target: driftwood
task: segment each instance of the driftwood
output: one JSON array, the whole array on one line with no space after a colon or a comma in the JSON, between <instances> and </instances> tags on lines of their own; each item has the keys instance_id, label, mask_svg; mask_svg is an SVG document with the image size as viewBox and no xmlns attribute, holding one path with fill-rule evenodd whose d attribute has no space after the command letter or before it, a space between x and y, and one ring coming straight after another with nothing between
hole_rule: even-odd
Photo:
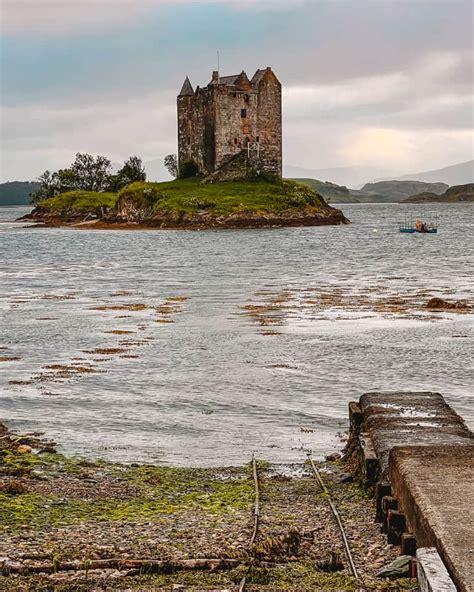
<instances>
[{"instance_id":1,"label":"driftwood","mask_svg":"<svg viewBox=\"0 0 474 592\"><path fill-rule=\"evenodd\" d=\"M74 561L39 563L29 563L11 562L4 560L0 567L1 575L45 573L49 574L64 571L84 571L105 569L130 570L139 573L167 574L185 570L194 571L221 571L234 569L241 563L234 559L215 559L203 558L171 561L151 559L109 559Z\"/></svg>"}]
</instances>

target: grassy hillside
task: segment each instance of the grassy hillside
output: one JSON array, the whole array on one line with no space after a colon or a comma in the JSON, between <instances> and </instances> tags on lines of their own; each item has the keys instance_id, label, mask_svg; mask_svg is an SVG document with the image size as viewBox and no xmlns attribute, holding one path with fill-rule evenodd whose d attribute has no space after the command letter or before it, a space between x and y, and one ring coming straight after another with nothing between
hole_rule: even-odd
<instances>
[{"instance_id":1,"label":"grassy hillside","mask_svg":"<svg viewBox=\"0 0 474 592\"><path fill-rule=\"evenodd\" d=\"M41 207L51 211L74 210L88 212L96 209L100 209L103 206L108 208L115 206L118 196L116 193L100 193L84 191L70 191L56 196L41 202Z\"/></svg>"},{"instance_id":2,"label":"grassy hillside","mask_svg":"<svg viewBox=\"0 0 474 592\"><path fill-rule=\"evenodd\" d=\"M325 182L316 179L308 178L295 178L291 180L308 186L316 191L325 198L325 200L337 203L356 203L359 201L351 195L351 191L347 187L338 185L327 181Z\"/></svg>"},{"instance_id":3,"label":"grassy hillside","mask_svg":"<svg viewBox=\"0 0 474 592\"><path fill-rule=\"evenodd\" d=\"M185 212L194 212L206 210L215 215L224 215L239 211L268 212L277 212L292 208L303 208L308 206L325 208L325 203L321 196L309 187L290 181L271 181L265 180L226 182L213 184L201 183L200 179L193 178L160 183L136 182L117 193L68 192L42 202L41 206L50 211L72 210L89 211L98 209L102 206L109 208L116 206L119 208L125 203L150 210L161 211L165 210Z\"/></svg>"},{"instance_id":4,"label":"grassy hillside","mask_svg":"<svg viewBox=\"0 0 474 592\"><path fill-rule=\"evenodd\" d=\"M27 205L31 204L31 193L37 190L39 186L38 183L32 182L24 182L16 181L14 182L0 183L0 206Z\"/></svg>"}]
</instances>

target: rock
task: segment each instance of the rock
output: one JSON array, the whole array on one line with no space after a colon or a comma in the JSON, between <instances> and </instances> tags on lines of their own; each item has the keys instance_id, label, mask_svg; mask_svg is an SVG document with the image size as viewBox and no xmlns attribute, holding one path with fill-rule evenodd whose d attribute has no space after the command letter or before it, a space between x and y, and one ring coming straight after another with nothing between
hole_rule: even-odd
<instances>
[{"instance_id":1,"label":"rock","mask_svg":"<svg viewBox=\"0 0 474 592\"><path fill-rule=\"evenodd\" d=\"M31 453L32 451L32 447L28 445L24 444L19 446L18 445L17 452L21 454Z\"/></svg>"},{"instance_id":2,"label":"rock","mask_svg":"<svg viewBox=\"0 0 474 592\"><path fill-rule=\"evenodd\" d=\"M453 302L449 302L437 297L435 297L430 299L426 305L426 308L431 309L451 310L454 309L467 309L469 308L466 302L462 301Z\"/></svg>"},{"instance_id":3,"label":"rock","mask_svg":"<svg viewBox=\"0 0 474 592\"><path fill-rule=\"evenodd\" d=\"M335 478L335 480L339 483L343 484L348 483L352 483L354 480L353 476L349 473L341 472Z\"/></svg>"},{"instance_id":4,"label":"rock","mask_svg":"<svg viewBox=\"0 0 474 592\"><path fill-rule=\"evenodd\" d=\"M382 578L397 579L411 576L411 571L412 557L408 555L402 555L389 564L384 567L377 573L377 577Z\"/></svg>"},{"instance_id":5,"label":"rock","mask_svg":"<svg viewBox=\"0 0 474 592\"><path fill-rule=\"evenodd\" d=\"M325 457L326 461L332 462L338 460L342 458L342 455L339 453L333 453L331 454L330 454Z\"/></svg>"}]
</instances>

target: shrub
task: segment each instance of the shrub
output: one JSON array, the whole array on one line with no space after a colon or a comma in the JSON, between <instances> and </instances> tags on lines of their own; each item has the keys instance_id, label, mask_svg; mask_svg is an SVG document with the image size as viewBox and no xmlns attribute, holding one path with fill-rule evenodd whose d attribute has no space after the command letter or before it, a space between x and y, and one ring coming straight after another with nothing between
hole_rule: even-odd
<instances>
[{"instance_id":1,"label":"shrub","mask_svg":"<svg viewBox=\"0 0 474 592\"><path fill-rule=\"evenodd\" d=\"M151 183L141 182L135 182L122 189L119 193L119 200L122 201L125 199L131 199L142 207L151 208L164 198L157 186Z\"/></svg>"}]
</instances>

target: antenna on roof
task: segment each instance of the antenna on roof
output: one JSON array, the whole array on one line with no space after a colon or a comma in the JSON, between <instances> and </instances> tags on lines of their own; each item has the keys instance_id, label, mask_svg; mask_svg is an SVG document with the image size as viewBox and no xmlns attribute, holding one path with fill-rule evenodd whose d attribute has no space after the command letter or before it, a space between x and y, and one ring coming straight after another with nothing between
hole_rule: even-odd
<instances>
[{"instance_id":1,"label":"antenna on roof","mask_svg":"<svg viewBox=\"0 0 474 592\"><path fill-rule=\"evenodd\" d=\"M217 81L219 85L220 82L220 57L219 50L217 50L217 68L218 76Z\"/></svg>"}]
</instances>

